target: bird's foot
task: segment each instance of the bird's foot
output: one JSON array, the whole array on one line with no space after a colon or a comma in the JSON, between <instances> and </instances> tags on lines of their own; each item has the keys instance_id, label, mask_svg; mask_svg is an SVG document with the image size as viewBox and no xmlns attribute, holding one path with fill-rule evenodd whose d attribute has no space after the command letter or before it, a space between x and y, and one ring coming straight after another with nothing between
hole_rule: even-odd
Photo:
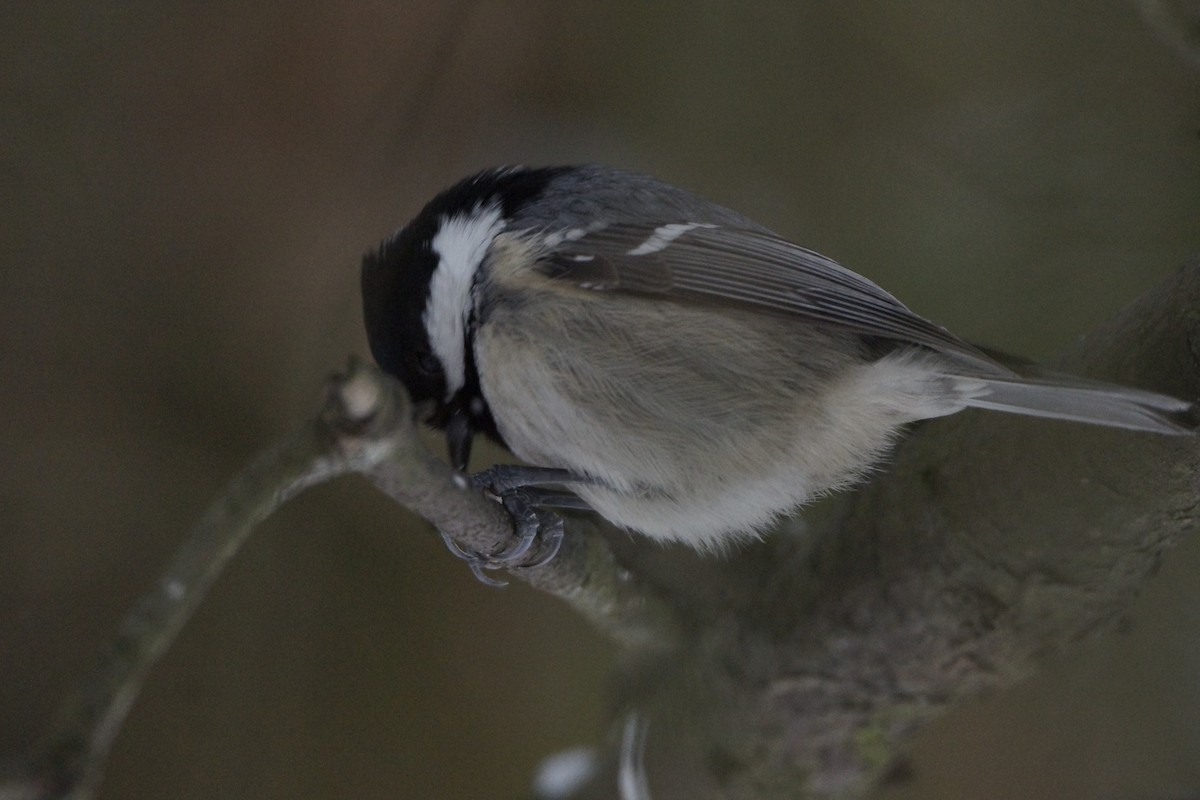
<instances>
[{"instance_id":1,"label":"bird's foot","mask_svg":"<svg viewBox=\"0 0 1200 800\"><path fill-rule=\"evenodd\" d=\"M576 495L564 490L546 489L544 485L557 485L584 482L588 480L566 470L518 465L498 465L471 476L471 483L502 504L513 521L514 539L511 544L495 554L482 554L463 548L443 532L443 539L451 553L466 562L479 581L492 586L505 586L506 582L490 577L485 571L539 568L550 562L557 554L562 542L564 523L561 517L549 509L554 508L589 510L587 505ZM543 542L542 553L534 562L524 560L540 537Z\"/></svg>"}]
</instances>

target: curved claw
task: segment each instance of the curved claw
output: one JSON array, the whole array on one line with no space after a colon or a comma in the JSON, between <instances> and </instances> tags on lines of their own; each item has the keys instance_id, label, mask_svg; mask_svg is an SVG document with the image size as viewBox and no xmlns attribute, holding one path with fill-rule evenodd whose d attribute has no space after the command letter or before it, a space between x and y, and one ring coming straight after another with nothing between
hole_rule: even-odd
<instances>
[{"instance_id":1,"label":"curved claw","mask_svg":"<svg viewBox=\"0 0 1200 800\"><path fill-rule=\"evenodd\" d=\"M465 562L478 580L486 585L496 587L506 587L507 582L493 578L485 574L484 569L497 569L503 566L480 554L470 551L462 547L456 542L444 531L439 531L444 543L453 556Z\"/></svg>"},{"instance_id":2,"label":"curved claw","mask_svg":"<svg viewBox=\"0 0 1200 800\"><path fill-rule=\"evenodd\" d=\"M453 555L466 562L479 581L491 586L505 586L505 582L490 577L483 571L502 569L514 570L541 567L553 560L559 552L564 534L564 522L557 514L544 510L547 506L577 509L588 509L574 493L537 488L539 484L569 484L589 481L565 470L536 467L503 465L490 468L470 476L471 484L501 502L513 522L516 540L500 552L488 555L466 550L442 531L442 539ZM544 539L546 552L530 564L518 564L532 550L540 534Z\"/></svg>"},{"instance_id":3,"label":"curved claw","mask_svg":"<svg viewBox=\"0 0 1200 800\"><path fill-rule=\"evenodd\" d=\"M472 560L467 562L468 566L478 581L488 586L498 588L502 588L507 586L509 582L488 576L483 569L492 568L496 568L483 561Z\"/></svg>"},{"instance_id":4,"label":"curved claw","mask_svg":"<svg viewBox=\"0 0 1200 800\"><path fill-rule=\"evenodd\" d=\"M506 586L508 582L490 577L484 571L497 569L524 570L545 566L556 557L561 547L564 536L564 522L558 515L548 512L530 512L518 527L523 530L521 538L511 547L499 553L488 556L465 549L443 531L439 532L447 548L453 555L466 563L478 580L488 586L499 587ZM517 566L513 563L527 555L540 534L544 535L547 552L535 561Z\"/></svg>"},{"instance_id":5,"label":"curved claw","mask_svg":"<svg viewBox=\"0 0 1200 800\"><path fill-rule=\"evenodd\" d=\"M564 536L564 521L556 515L546 515L554 518L548 529L550 534L547 540L547 553L535 561L516 568L524 570L542 567L549 563L558 555Z\"/></svg>"},{"instance_id":6,"label":"curved claw","mask_svg":"<svg viewBox=\"0 0 1200 800\"><path fill-rule=\"evenodd\" d=\"M501 563L510 563L519 559L527 553L532 546L541 527L538 513L534 510L522 493L514 492L505 496L502 501L505 508L513 520L516 531L520 536L519 541L512 547L493 556L491 560Z\"/></svg>"},{"instance_id":7,"label":"curved claw","mask_svg":"<svg viewBox=\"0 0 1200 800\"><path fill-rule=\"evenodd\" d=\"M483 558L477 554L470 552L458 545L446 532L438 530L445 545L452 555L460 559L469 562Z\"/></svg>"}]
</instances>

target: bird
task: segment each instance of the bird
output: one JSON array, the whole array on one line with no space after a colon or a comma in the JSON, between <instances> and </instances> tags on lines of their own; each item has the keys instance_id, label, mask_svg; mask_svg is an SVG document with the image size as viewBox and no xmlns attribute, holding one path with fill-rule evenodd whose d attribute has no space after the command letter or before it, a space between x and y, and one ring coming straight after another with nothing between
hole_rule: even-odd
<instances>
[{"instance_id":1,"label":"bird","mask_svg":"<svg viewBox=\"0 0 1200 800\"><path fill-rule=\"evenodd\" d=\"M414 218L362 258L361 282L365 327L372 355L382 370L399 379L415 401L429 404L428 424L445 432L454 467L465 471L475 435L495 440L532 469L516 481L568 485L570 496L614 525L660 541L681 542L702 551L717 551L760 534L816 497L854 485L879 463L908 424L976 408L1171 435L1195 434L1198 418L1195 403L1158 393L1061 375L974 345L915 313L879 286L833 260L789 241L741 214L649 176L596 164L529 168L510 166L480 171L434 196Z\"/></svg>"}]
</instances>

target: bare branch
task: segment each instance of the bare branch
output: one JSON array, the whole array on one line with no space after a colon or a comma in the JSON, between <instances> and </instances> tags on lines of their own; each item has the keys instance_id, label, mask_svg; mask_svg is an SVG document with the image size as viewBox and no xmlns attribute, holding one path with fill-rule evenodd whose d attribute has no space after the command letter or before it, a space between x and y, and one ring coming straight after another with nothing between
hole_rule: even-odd
<instances>
[{"instance_id":1,"label":"bare branch","mask_svg":"<svg viewBox=\"0 0 1200 800\"><path fill-rule=\"evenodd\" d=\"M845 501L843 514L803 537L776 536L723 562L626 541L620 563L590 525L576 519L555 561L512 570L515 577L563 598L619 640L666 654L633 681L628 704L642 710L661 740L687 727L693 762L720 766L706 779L734 798L859 796L881 777L904 778L902 748L908 736L961 698L1014 681L1118 619L1170 546L1200 526L1200 439L1156 436L971 412L923 425L901 444L888 471ZM347 375L332 379L323 411L284 443L256 459L208 511L154 590L129 614L109 655L68 703L40 752L0 782L0 800L91 796L112 743L147 674L254 526L306 486L349 472L362 473L379 488L474 551L492 553L507 549L512 533L508 517L420 444L407 397L396 383L363 364L353 364ZM1074 372L1192 397L1200 396L1200 267L1198 260L1081 342L1060 365ZM586 797L611 795L594 782ZM524 563L537 564L543 555L534 549Z\"/></svg>"},{"instance_id":2,"label":"bare branch","mask_svg":"<svg viewBox=\"0 0 1200 800\"><path fill-rule=\"evenodd\" d=\"M353 361L347 373L330 379L322 411L281 444L259 455L209 508L150 593L144 596L125 618L107 654L62 708L52 731L29 760L12 766L0 778L0 800L92 797L100 781L109 751L151 668L162 656L255 526L303 489L347 473L363 473L384 491L469 547L485 553L504 549L513 535L507 514L426 450L417 435L410 401L399 384L361 362ZM672 640L673 622L667 610L652 599L617 565L601 538L572 530L570 545L548 564L512 571L522 581L562 597L622 642L663 644Z\"/></svg>"}]
</instances>

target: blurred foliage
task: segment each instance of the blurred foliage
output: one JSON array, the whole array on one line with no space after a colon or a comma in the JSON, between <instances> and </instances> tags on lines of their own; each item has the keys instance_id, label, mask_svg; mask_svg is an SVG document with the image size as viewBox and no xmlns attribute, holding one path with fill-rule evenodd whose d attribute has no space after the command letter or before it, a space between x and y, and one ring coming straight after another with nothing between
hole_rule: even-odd
<instances>
[{"instance_id":1,"label":"blurred foliage","mask_svg":"<svg viewBox=\"0 0 1200 800\"><path fill-rule=\"evenodd\" d=\"M484 164L602 161L652 172L742 210L864 273L964 336L1042 358L1151 285L1197 248L1200 225L1200 78L1126 3L952 2L660 3L511 2L218 3L7 3L0 12L0 557L0 753L26 746L209 498L249 455L310 413L323 374L365 346L358 316L357 259L443 186ZM415 521L359 483L347 480L304 496L258 533L150 682L118 744L104 797L518 797L543 754L603 736L613 651L553 601L513 588L500 593L477 585ZM1200 640L1199 543L1176 552L1125 628L1044 677L941 721L915 746L915 785L890 797L1152 797L1200 787Z\"/></svg>"}]
</instances>

